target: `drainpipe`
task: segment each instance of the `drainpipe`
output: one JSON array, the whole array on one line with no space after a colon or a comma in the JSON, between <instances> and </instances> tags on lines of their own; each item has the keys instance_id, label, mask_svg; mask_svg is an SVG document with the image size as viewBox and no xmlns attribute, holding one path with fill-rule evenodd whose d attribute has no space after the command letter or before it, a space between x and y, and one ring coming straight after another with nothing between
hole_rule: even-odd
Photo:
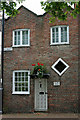
<instances>
[{"instance_id":1,"label":"drainpipe","mask_svg":"<svg viewBox=\"0 0 80 120\"><path fill-rule=\"evenodd\" d=\"M4 63L3 65L4 61L4 11L3 9L2 22L2 43L1 47L2 45L1 52L1 75L2 87L2 114L3 112L3 67Z\"/></svg>"}]
</instances>

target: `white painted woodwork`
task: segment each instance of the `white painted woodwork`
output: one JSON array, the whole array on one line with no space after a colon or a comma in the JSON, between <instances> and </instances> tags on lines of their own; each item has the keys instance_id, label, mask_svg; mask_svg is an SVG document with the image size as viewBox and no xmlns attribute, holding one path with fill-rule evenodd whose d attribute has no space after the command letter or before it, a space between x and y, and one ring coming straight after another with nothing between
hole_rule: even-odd
<instances>
[{"instance_id":1,"label":"white painted woodwork","mask_svg":"<svg viewBox=\"0 0 80 120\"><path fill-rule=\"evenodd\" d=\"M47 111L47 80L45 79L35 79L35 111Z\"/></svg>"}]
</instances>

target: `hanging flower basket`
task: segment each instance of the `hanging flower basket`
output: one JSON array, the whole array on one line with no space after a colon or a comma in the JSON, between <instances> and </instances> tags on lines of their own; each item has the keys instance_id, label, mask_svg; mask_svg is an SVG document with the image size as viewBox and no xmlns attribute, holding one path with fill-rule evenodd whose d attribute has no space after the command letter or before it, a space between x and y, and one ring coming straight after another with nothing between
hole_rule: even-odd
<instances>
[{"instance_id":1,"label":"hanging flower basket","mask_svg":"<svg viewBox=\"0 0 80 120\"><path fill-rule=\"evenodd\" d=\"M32 72L30 76L32 77L30 78L49 78L50 75L47 71L46 66L45 68L44 64L38 63L36 64L32 64L33 68L34 67Z\"/></svg>"}]
</instances>

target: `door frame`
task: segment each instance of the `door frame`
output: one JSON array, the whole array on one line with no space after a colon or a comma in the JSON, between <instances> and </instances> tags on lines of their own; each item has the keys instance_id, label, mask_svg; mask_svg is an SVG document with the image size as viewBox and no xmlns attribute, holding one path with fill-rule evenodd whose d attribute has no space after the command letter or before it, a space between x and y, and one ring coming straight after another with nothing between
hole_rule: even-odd
<instances>
[{"instance_id":1,"label":"door frame","mask_svg":"<svg viewBox=\"0 0 80 120\"><path fill-rule=\"evenodd\" d=\"M37 111L43 111L41 112L49 110L48 109L48 94L47 94L46 95L46 109L37 109L36 106L36 81L40 81L40 79L35 79L34 82L34 110ZM47 84L47 79L44 79L46 83L46 93L47 93ZM41 80L43 80L42 78Z\"/></svg>"}]
</instances>

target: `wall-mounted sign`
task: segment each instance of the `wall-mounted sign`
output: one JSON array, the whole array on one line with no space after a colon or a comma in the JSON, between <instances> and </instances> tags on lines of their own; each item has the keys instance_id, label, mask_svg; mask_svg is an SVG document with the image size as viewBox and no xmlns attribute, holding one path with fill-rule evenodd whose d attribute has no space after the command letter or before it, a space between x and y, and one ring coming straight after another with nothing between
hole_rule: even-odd
<instances>
[{"instance_id":1,"label":"wall-mounted sign","mask_svg":"<svg viewBox=\"0 0 80 120\"><path fill-rule=\"evenodd\" d=\"M60 82L53 82L53 85L56 86L60 86Z\"/></svg>"},{"instance_id":2,"label":"wall-mounted sign","mask_svg":"<svg viewBox=\"0 0 80 120\"><path fill-rule=\"evenodd\" d=\"M11 47L6 47L8 48L4 48L4 51L12 51L14 49Z\"/></svg>"}]
</instances>

